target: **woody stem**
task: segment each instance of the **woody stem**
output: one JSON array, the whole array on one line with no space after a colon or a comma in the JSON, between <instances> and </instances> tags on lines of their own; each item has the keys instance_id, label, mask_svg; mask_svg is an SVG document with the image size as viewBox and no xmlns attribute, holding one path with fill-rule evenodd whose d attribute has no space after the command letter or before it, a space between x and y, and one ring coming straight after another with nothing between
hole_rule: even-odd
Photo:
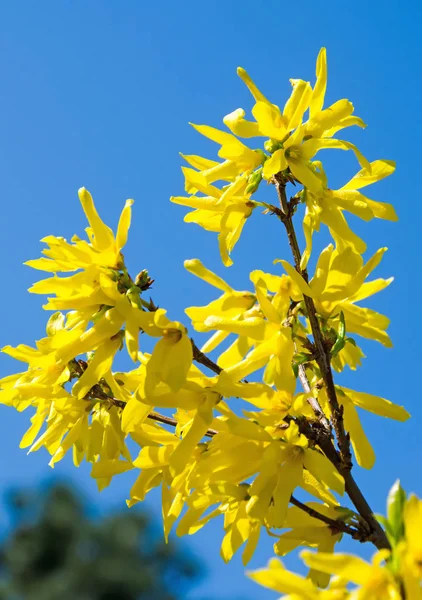
<instances>
[{"instance_id":1,"label":"woody stem","mask_svg":"<svg viewBox=\"0 0 422 600\"><path fill-rule=\"evenodd\" d=\"M326 455L343 477L345 481L346 491L358 512L367 524L369 529L372 533L371 540L377 548L390 548L389 543L383 530L375 518L373 512L351 474L352 463L350 447L350 439L344 428L343 413L343 408L338 401L331 366L330 350L324 339L318 319L314 302L312 298L304 295L304 301L313 336L315 351L315 359L320 370L331 411L331 420L337 441L339 453L335 448L330 436L330 427L327 428L327 420L317 400L310 397L309 401L319 421L323 427L323 431L320 435L318 443ZM292 212L286 197L286 181L281 173L274 176L274 181L280 203L281 211L277 215L285 227L296 270L308 284L308 275L307 270L301 268L301 255L295 230L292 219ZM302 365L298 375L306 392L311 391L305 370Z\"/></svg>"}]
</instances>

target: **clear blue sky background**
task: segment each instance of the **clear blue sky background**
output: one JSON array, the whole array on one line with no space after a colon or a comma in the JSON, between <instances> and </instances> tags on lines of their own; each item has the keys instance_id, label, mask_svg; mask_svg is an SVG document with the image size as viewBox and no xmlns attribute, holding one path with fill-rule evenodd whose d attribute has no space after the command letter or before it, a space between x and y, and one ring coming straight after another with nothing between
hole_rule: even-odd
<instances>
[{"instance_id":1,"label":"clear blue sky background","mask_svg":"<svg viewBox=\"0 0 422 600\"><path fill-rule=\"evenodd\" d=\"M224 115L238 107L251 108L251 97L235 74L238 64L247 68L274 103L283 105L289 91L288 77L314 80L314 64L320 46L327 46L329 66L328 102L347 96L370 127L350 135L369 159L388 158L398 161L397 174L370 190L372 198L394 203L400 218L398 224L350 221L368 242L368 255L385 244L390 247L377 276L396 276L393 286L370 302L371 306L390 315L393 351L372 343L362 344L368 357L358 374L345 373L340 381L356 389L373 392L407 407L414 419L403 425L366 415L362 418L378 455L375 470L356 474L376 511L383 512L386 492L398 475L407 489L421 493L420 472L420 288L420 144L420 46L421 11L419 3L394 1L312 2L253 1L175 2L51 0L46 2L2 2L0 8L0 147L2 283L0 345L26 343L43 336L45 314L41 309L41 299L25 291L39 276L21 263L40 254L39 238L51 233L69 237L86 225L77 198L77 189L84 184L93 194L103 218L114 226L126 197L135 197L133 224L126 256L132 273L147 267L155 279L154 298L174 318L183 318L183 307L212 300L212 291L183 271L183 259L198 256L239 289L247 288L250 269L272 270L272 258L288 258L288 249L276 220L255 213L234 253L235 266L226 270L220 263L215 235L183 222L184 209L168 203L169 196L184 193L178 151L214 156L215 149L188 126L188 121L219 126ZM30 417L0 406L0 490L12 485L36 485L55 477L72 477L102 512L123 504L133 476L121 476L99 496L85 466L76 471L67 459L52 472L44 451L28 456L17 447ZM217 554L222 536L221 523L214 523L186 543L205 559L209 572L203 584L189 597L275 598L246 579L239 559L225 566ZM331 184L342 184L357 170L353 155L330 163ZM251 566L263 566L272 553L270 540L263 541ZM4 355L0 361L0 375L18 370L20 365ZM0 505L0 525L7 525L6 512ZM159 512L157 495L146 504ZM327 243L327 236L320 234L319 247Z\"/></svg>"}]
</instances>

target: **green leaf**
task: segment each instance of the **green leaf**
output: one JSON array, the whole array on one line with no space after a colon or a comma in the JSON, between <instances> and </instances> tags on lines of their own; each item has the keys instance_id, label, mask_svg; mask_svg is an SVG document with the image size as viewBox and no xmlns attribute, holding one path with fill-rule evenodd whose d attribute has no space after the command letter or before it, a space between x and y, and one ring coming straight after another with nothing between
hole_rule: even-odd
<instances>
[{"instance_id":1,"label":"green leaf","mask_svg":"<svg viewBox=\"0 0 422 600\"><path fill-rule=\"evenodd\" d=\"M338 329L336 342L331 350L331 356L333 357L337 356L339 352L343 349L345 345L345 340L346 330L344 314L341 310L340 315L340 320Z\"/></svg>"},{"instance_id":2,"label":"green leaf","mask_svg":"<svg viewBox=\"0 0 422 600\"><path fill-rule=\"evenodd\" d=\"M404 534L403 511L406 500L406 493L400 484L398 479L391 488L387 498L387 519L396 545L401 540Z\"/></svg>"}]
</instances>

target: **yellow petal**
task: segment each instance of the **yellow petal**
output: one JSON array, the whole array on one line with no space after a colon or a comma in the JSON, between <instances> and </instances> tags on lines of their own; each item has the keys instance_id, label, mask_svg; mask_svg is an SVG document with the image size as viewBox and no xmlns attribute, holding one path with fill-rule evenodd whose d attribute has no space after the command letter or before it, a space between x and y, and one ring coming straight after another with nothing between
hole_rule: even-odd
<instances>
[{"instance_id":1,"label":"yellow petal","mask_svg":"<svg viewBox=\"0 0 422 600\"><path fill-rule=\"evenodd\" d=\"M411 415L406 411L404 407L395 404L381 397L375 396L374 395L362 392L358 392L347 388L341 387L343 391L355 405L381 416L403 422L407 420Z\"/></svg>"},{"instance_id":2,"label":"yellow petal","mask_svg":"<svg viewBox=\"0 0 422 600\"><path fill-rule=\"evenodd\" d=\"M201 134L215 142L221 145L235 143L238 141L236 137L231 134L222 131L212 127L205 125L197 125L190 123L193 128Z\"/></svg>"},{"instance_id":3,"label":"yellow petal","mask_svg":"<svg viewBox=\"0 0 422 600\"><path fill-rule=\"evenodd\" d=\"M125 205L125 206L121 214L118 225L116 236L116 247L119 252L126 244L128 236L128 231L130 227L131 221L131 207L134 202L132 199L127 199Z\"/></svg>"},{"instance_id":4,"label":"yellow petal","mask_svg":"<svg viewBox=\"0 0 422 600\"><path fill-rule=\"evenodd\" d=\"M252 558L253 555L257 547L259 540L261 528L261 524L257 522L250 522L250 530L249 534L244 551L242 555L242 563L245 567Z\"/></svg>"},{"instance_id":5,"label":"yellow petal","mask_svg":"<svg viewBox=\"0 0 422 600\"><path fill-rule=\"evenodd\" d=\"M224 124L232 131L232 133L240 137L247 138L255 137L260 135L259 127L257 123L248 121L244 119L245 115L245 111L240 108L225 116L223 120Z\"/></svg>"},{"instance_id":6,"label":"yellow petal","mask_svg":"<svg viewBox=\"0 0 422 600\"><path fill-rule=\"evenodd\" d=\"M91 471L91 476L96 479L101 478L108 478L113 476L119 474L126 472L134 468L132 463L127 461L123 461L118 459L103 459L94 464Z\"/></svg>"},{"instance_id":7,"label":"yellow petal","mask_svg":"<svg viewBox=\"0 0 422 600\"><path fill-rule=\"evenodd\" d=\"M276 106L263 101L257 101L252 110L252 113L258 123L261 134L276 140L282 141L286 136L288 132L287 125L287 121L281 113L279 108Z\"/></svg>"},{"instance_id":8,"label":"yellow petal","mask_svg":"<svg viewBox=\"0 0 422 600\"><path fill-rule=\"evenodd\" d=\"M321 453L315 450L307 449L305 452L303 461L304 463L304 467L309 471L319 480L327 485L331 489L341 495L344 493L344 479L333 466L331 462Z\"/></svg>"},{"instance_id":9,"label":"yellow petal","mask_svg":"<svg viewBox=\"0 0 422 600\"><path fill-rule=\"evenodd\" d=\"M345 118L349 116L353 111L353 105L350 101L343 99L336 102L326 109L321 111L311 119L310 119L306 125L306 134L311 135L316 138L322 137L325 132L333 128Z\"/></svg>"},{"instance_id":10,"label":"yellow petal","mask_svg":"<svg viewBox=\"0 0 422 600\"><path fill-rule=\"evenodd\" d=\"M290 81L293 87L292 93L285 105L283 111L283 115L287 122L287 127L289 131L297 128L302 122L304 113L308 109L312 94L312 89L309 83L302 80L291 79Z\"/></svg>"},{"instance_id":11,"label":"yellow petal","mask_svg":"<svg viewBox=\"0 0 422 600\"><path fill-rule=\"evenodd\" d=\"M96 210L91 194L83 187L79 189L78 194L85 214L88 220L94 236L94 246L99 250L105 250L114 244L114 238L112 230L102 222Z\"/></svg>"},{"instance_id":12,"label":"yellow petal","mask_svg":"<svg viewBox=\"0 0 422 600\"><path fill-rule=\"evenodd\" d=\"M67 362L76 356L96 349L104 340L112 338L120 329L123 324L124 320L116 308L111 308L88 330L80 335L75 339L71 339L69 343L59 347L56 353L56 359L60 359L64 362Z\"/></svg>"},{"instance_id":13,"label":"yellow petal","mask_svg":"<svg viewBox=\"0 0 422 600\"><path fill-rule=\"evenodd\" d=\"M321 553L315 554L308 551L302 551L301 557L307 566L314 568L327 573L338 575L347 580L363 586L370 579L372 572L372 567L359 557L350 555L343 554Z\"/></svg>"},{"instance_id":14,"label":"yellow petal","mask_svg":"<svg viewBox=\"0 0 422 600\"><path fill-rule=\"evenodd\" d=\"M325 204L320 216L322 222L327 225L333 238L336 242L337 247L341 247L343 244L347 244L351 246L355 252L361 254L365 252L367 247L364 241L355 234L350 228L341 210L334 204Z\"/></svg>"},{"instance_id":15,"label":"yellow petal","mask_svg":"<svg viewBox=\"0 0 422 600\"><path fill-rule=\"evenodd\" d=\"M316 63L316 82L312 93L312 97L310 103L310 118L314 117L322 109L324 101L327 83L327 70L326 49L322 46L318 55Z\"/></svg>"},{"instance_id":16,"label":"yellow petal","mask_svg":"<svg viewBox=\"0 0 422 600\"><path fill-rule=\"evenodd\" d=\"M219 248L223 264L226 266L231 266L233 262L230 255L240 237L243 228L247 219L252 215L253 207L246 204L234 204L227 207L221 220L221 230L218 237Z\"/></svg>"},{"instance_id":17,"label":"yellow petal","mask_svg":"<svg viewBox=\"0 0 422 600\"><path fill-rule=\"evenodd\" d=\"M195 210L185 215L184 222L189 223L195 223L207 231L219 232L221 228L221 212L212 211L208 210Z\"/></svg>"},{"instance_id":18,"label":"yellow petal","mask_svg":"<svg viewBox=\"0 0 422 600\"><path fill-rule=\"evenodd\" d=\"M170 201L176 204L186 206L192 208L210 211L215 211L219 212L221 210L217 203L217 198L206 196L205 197L192 195L188 197L170 197Z\"/></svg>"},{"instance_id":19,"label":"yellow petal","mask_svg":"<svg viewBox=\"0 0 422 600\"><path fill-rule=\"evenodd\" d=\"M275 151L273 155L264 163L263 171L263 175L265 179L270 179L274 175L286 169L288 165L287 161L285 157L285 152L282 148Z\"/></svg>"},{"instance_id":20,"label":"yellow petal","mask_svg":"<svg viewBox=\"0 0 422 600\"><path fill-rule=\"evenodd\" d=\"M115 354L121 344L121 336L119 335L103 343L95 352L94 356L88 364L88 367L74 385L71 393L81 400L86 395L93 386L97 384L104 375L111 369Z\"/></svg>"},{"instance_id":21,"label":"yellow petal","mask_svg":"<svg viewBox=\"0 0 422 600\"><path fill-rule=\"evenodd\" d=\"M182 171L185 177L185 189L188 194L193 194L199 191L207 196L212 197L219 198L222 193L217 187L209 184L203 174L196 171L190 168L182 167Z\"/></svg>"},{"instance_id":22,"label":"yellow petal","mask_svg":"<svg viewBox=\"0 0 422 600\"><path fill-rule=\"evenodd\" d=\"M253 294L246 292L237 292L233 291L230 295L226 293L216 300L203 307L190 307L184 310L193 323L199 322L200 323L205 321L209 315L230 318L234 318L238 317L251 308L255 302L255 297Z\"/></svg>"},{"instance_id":23,"label":"yellow petal","mask_svg":"<svg viewBox=\"0 0 422 600\"><path fill-rule=\"evenodd\" d=\"M305 187L314 194L320 197L323 193L323 182L316 172L312 169L308 161L301 158L296 158L291 154L288 159L288 163L291 171L295 178Z\"/></svg>"},{"instance_id":24,"label":"yellow petal","mask_svg":"<svg viewBox=\"0 0 422 600\"><path fill-rule=\"evenodd\" d=\"M290 498L295 489L300 483L302 479L302 472L303 468L302 461L302 457L299 456L292 460L287 460L279 469L278 479L273 494L273 503L269 512L268 519L274 527L278 528L283 527L287 515L287 511Z\"/></svg>"},{"instance_id":25,"label":"yellow petal","mask_svg":"<svg viewBox=\"0 0 422 600\"><path fill-rule=\"evenodd\" d=\"M365 220L368 221L375 217L391 221L397 221L398 218L394 208L391 204L374 201L369 199L358 191L341 189L333 192L331 192L333 199L340 207Z\"/></svg>"},{"instance_id":26,"label":"yellow petal","mask_svg":"<svg viewBox=\"0 0 422 600\"><path fill-rule=\"evenodd\" d=\"M313 157L320 149L329 149L352 150L356 156L360 165L369 172L371 169L371 165L368 160L364 157L355 145L347 141L341 140L322 138L319 139L315 138L303 142L302 148L303 156L305 156L309 159Z\"/></svg>"},{"instance_id":27,"label":"yellow petal","mask_svg":"<svg viewBox=\"0 0 422 600\"><path fill-rule=\"evenodd\" d=\"M24 448L31 446L39 433L47 416L46 412L38 411L31 419L31 425L22 438L19 447Z\"/></svg>"},{"instance_id":28,"label":"yellow petal","mask_svg":"<svg viewBox=\"0 0 422 600\"><path fill-rule=\"evenodd\" d=\"M217 331L202 345L201 350L202 352L207 353L211 352L216 348L228 337L229 333L221 331Z\"/></svg>"},{"instance_id":29,"label":"yellow petal","mask_svg":"<svg viewBox=\"0 0 422 600\"><path fill-rule=\"evenodd\" d=\"M205 281L211 285L227 293L231 293L234 289L221 278L211 271L204 266L202 262L198 259L191 259L189 260L185 260L184 265L185 269L196 276Z\"/></svg>"},{"instance_id":30,"label":"yellow petal","mask_svg":"<svg viewBox=\"0 0 422 600\"><path fill-rule=\"evenodd\" d=\"M248 539L250 531L250 522L242 503L236 512L234 519L224 537L222 542L220 554L226 564L228 563L243 543Z\"/></svg>"},{"instance_id":31,"label":"yellow petal","mask_svg":"<svg viewBox=\"0 0 422 600\"><path fill-rule=\"evenodd\" d=\"M272 559L269 563L267 569L262 569L250 572L247 572L248 577L254 580L256 583L280 593L288 594L292 594L291 600L318 600L318 590L311 581L286 570L282 562L276 559Z\"/></svg>"},{"instance_id":32,"label":"yellow petal","mask_svg":"<svg viewBox=\"0 0 422 600\"><path fill-rule=\"evenodd\" d=\"M260 101L270 104L270 103L267 99L260 91L256 86L244 68L238 66L237 71L238 75L242 80L248 88L254 98L257 102Z\"/></svg>"},{"instance_id":33,"label":"yellow petal","mask_svg":"<svg viewBox=\"0 0 422 600\"><path fill-rule=\"evenodd\" d=\"M156 487L161 483L162 479L162 473L156 469L148 469L141 472L135 482L130 491L130 500L127 501L127 505L130 507L140 501L144 500L147 493L152 489Z\"/></svg>"},{"instance_id":34,"label":"yellow petal","mask_svg":"<svg viewBox=\"0 0 422 600\"><path fill-rule=\"evenodd\" d=\"M332 137L339 131L345 128L352 126L357 126L364 129L367 127L366 123L360 118L353 115L348 116L342 119L333 127L323 133L323 137Z\"/></svg>"},{"instance_id":35,"label":"yellow petal","mask_svg":"<svg viewBox=\"0 0 422 600\"><path fill-rule=\"evenodd\" d=\"M121 426L123 432L128 433L136 430L147 418L151 410L151 406L144 404L136 397L132 396L124 408L122 416L122 422Z\"/></svg>"},{"instance_id":36,"label":"yellow petal","mask_svg":"<svg viewBox=\"0 0 422 600\"><path fill-rule=\"evenodd\" d=\"M186 376L192 363L192 346L190 340L186 334L176 335L166 335L160 340L156 344L150 359L147 364L146 369L145 389L147 396L153 395L158 382L163 381L168 384L172 391L177 392L186 380Z\"/></svg>"},{"instance_id":37,"label":"yellow petal","mask_svg":"<svg viewBox=\"0 0 422 600\"><path fill-rule=\"evenodd\" d=\"M375 463L375 453L362 427L359 417L355 408L352 403L346 402L342 402L344 409L344 421L346 430L349 432L352 445L356 458L357 462L362 468L371 469Z\"/></svg>"},{"instance_id":38,"label":"yellow petal","mask_svg":"<svg viewBox=\"0 0 422 600\"><path fill-rule=\"evenodd\" d=\"M387 279L377 279L370 282L366 282L362 284L362 285L356 293L349 297L349 302L357 302L383 290L394 281L394 277Z\"/></svg>"},{"instance_id":39,"label":"yellow petal","mask_svg":"<svg viewBox=\"0 0 422 600\"><path fill-rule=\"evenodd\" d=\"M225 160L225 162L219 163L215 166L209 169L202 171L202 175L208 184L219 180L228 181L233 181L241 173L244 168L243 164L239 164L239 163L232 160Z\"/></svg>"},{"instance_id":40,"label":"yellow petal","mask_svg":"<svg viewBox=\"0 0 422 600\"><path fill-rule=\"evenodd\" d=\"M404 518L406 537L406 541L409 547L410 551L414 556L415 562L419 562L422 552L421 532L422 530L422 501L414 495L411 495L407 501L404 510Z\"/></svg>"},{"instance_id":41,"label":"yellow petal","mask_svg":"<svg viewBox=\"0 0 422 600\"><path fill-rule=\"evenodd\" d=\"M125 330L125 341L128 353L131 359L136 363L138 359L139 343L139 337L140 331L138 323L135 318L131 318L126 321Z\"/></svg>"},{"instance_id":42,"label":"yellow petal","mask_svg":"<svg viewBox=\"0 0 422 600\"><path fill-rule=\"evenodd\" d=\"M180 152L180 156L189 164L196 169L200 171L206 170L216 166L220 163L219 162L209 159L196 155L185 155Z\"/></svg>"},{"instance_id":43,"label":"yellow petal","mask_svg":"<svg viewBox=\"0 0 422 600\"><path fill-rule=\"evenodd\" d=\"M142 469L150 469L156 467L163 467L167 465L175 446L167 445L165 446L149 446L142 448L137 458L133 463L135 467Z\"/></svg>"},{"instance_id":44,"label":"yellow petal","mask_svg":"<svg viewBox=\"0 0 422 600\"><path fill-rule=\"evenodd\" d=\"M251 345L247 337L243 336L239 336L218 358L217 363L221 368L226 369L238 363L243 360L243 359L250 349ZM226 333L228 336L228 332L223 332Z\"/></svg>"},{"instance_id":45,"label":"yellow petal","mask_svg":"<svg viewBox=\"0 0 422 600\"><path fill-rule=\"evenodd\" d=\"M260 340L264 338L265 334L265 321L259 317L250 317L239 320L227 319L223 317L211 316L205 320L204 325L207 331L216 329L250 337Z\"/></svg>"},{"instance_id":46,"label":"yellow petal","mask_svg":"<svg viewBox=\"0 0 422 600\"><path fill-rule=\"evenodd\" d=\"M297 286L302 293L302 294L314 298L314 293L308 284L293 266L285 260L277 259L273 263L281 263L289 276Z\"/></svg>"},{"instance_id":47,"label":"yellow petal","mask_svg":"<svg viewBox=\"0 0 422 600\"><path fill-rule=\"evenodd\" d=\"M200 442L211 425L213 420L213 406L217 398L216 394L211 393L203 405L200 406L187 432L176 447L170 458L170 465L174 474L180 473L188 463L196 446Z\"/></svg>"},{"instance_id":48,"label":"yellow petal","mask_svg":"<svg viewBox=\"0 0 422 600\"><path fill-rule=\"evenodd\" d=\"M345 185L340 190L357 190L382 179L392 174L395 170L395 162L390 160L377 160L370 163L360 171Z\"/></svg>"},{"instance_id":49,"label":"yellow petal","mask_svg":"<svg viewBox=\"0 0 422 600\"><path fill-rule=\"evenodd\" d=\"M264 315L268 321L279 324L281 320L281 317L267 296L267 289L265 283L263 279L259 278L260 279L255 279L254 283L256 292L256 296L261 309Z\"/></svg>"}]
</instances>

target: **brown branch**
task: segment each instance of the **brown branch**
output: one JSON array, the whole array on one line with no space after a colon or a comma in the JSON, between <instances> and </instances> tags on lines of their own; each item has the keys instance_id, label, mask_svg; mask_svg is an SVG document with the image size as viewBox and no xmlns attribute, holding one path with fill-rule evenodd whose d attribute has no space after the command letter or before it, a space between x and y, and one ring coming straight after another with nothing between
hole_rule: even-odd
<instances>
[{"instance_id":1,"label":"brown branch","mask_svg":"<svg viewBox=\"0 0 422 600\"><path fill-rule=\"evenodd\" d=\"M151 411L147 418L155 421L164 424L175 427L178 425L178 421L175 418L164 415L155 411ZM106 397L107 401L114 406L123 410L126 406L126 402L116 399L117 398ZM218 433L218 431L213 429L208 429L204 436L208 437L212 437ZM103 398L100 399L103 400Z\"/></svg>"},{"instance_id":2,"label":"brown branch","mask_svg":"<svg viewBox=\"0 0 422 600\"><path fill-rule=\"evenodd\" d=\"M193 360L199 363L208 368L212 371L217 374L221 373L223 369L220 367L202 352L196 345L193 339L191 337L191 341L193 352Z\"/></svg>"},{"instance_id":3,"label":"brown branch","mask_svg":"<svg viewBox=\"0 0 422 600\"><path fill-rule=\"evenodd\" d=\"M350 526L340 519L333 519L326 516L316 510L301 502L292 495L290 498L290 503L308 514L312 517L325 523L335 532L342 532L351 535L355 539L362 541L366 541L367 537L367 532L361 530Z\"/></svg>"},{"instance_id":4,"label":"brown branch","mask_svg":"<svg viewBox=\"0 0 422 600\"><path fill-rule=\"evenodd\" d=\"M151 412L148 416L149 419L168 425L176 427L178 424L177 420L171 417L166 416L156 412ZM212 438L219 432L213 429L208 429L204 436Z\"/></svg>"},{"instance_id":5,"label":"brown branch","mask_svg":"<svg viewBox=\"0 0 422 600\"><path fill-rule=\"evenodd\" d=\"M316 397L307 397L307 400L314 412L317 418L321 423L331 438L331 429L330 424L321 407ZM308 394L312 391L307 377L305 367L301 363L298 367L299 378L304 391Z\"/></svg>"},{"instance_id":6,"label":"brown branch","mask_svg":"<svg viewBox=\"0 0 422 600\"><path fill-rule=\"evenodd\" d=\"M333 379L329 350L324 343L324 338L318 320L315 306L312 298L304 295L304 300L313 335L316 352L316 361L321 372L331 410L331 417L339 449L338 453L330 436L321 419L316 427L307 421L302 420L307 431L302 431L310 440L314 435L314 440L343 477L345 481L345 489L354 506L368 527L368 535L366 539L372 542L378 549L391 548L385 533L375 517L372 510L351 474L352 465L349 435L345 433L343 418L343 408L339 405ZM285 227L293 256L296 270L308 282L307 270L300 267L301 255L293 223L291 210L287 201L285 189L286 182L281 174L276 174L274 179L283 215L279 217ZM311 389L304 367L298 373L305 391L309 393Z\"/></svg>"},{"instance_id":7,"label":"brown branch","mask_svg":"<svg viewBox=\"0 0 422 600\"><path fill-rule=\"evenodd\" d=\"M343 408L338 401L331 368L331 361L330 352L325 343L324 339L317 316L316 309L312 298L304 295L304 300L308 317L313 335L316 354L315 358L321 372L331 410L331 417L336 436L341 457L345 465L350 469L352 465L350 446L350 439L344 428L343 415ZM280 219L284 224L293 256L296 269L306 282L308 282L308 275L306 269L301 269L300 265L301 259L301 255L292 219L290 208L287 201L285 188L286 184L283 176L279 174L273 177L274 179L283 215Z\"/></svg>"},{"instance_id":8,"label":"brown branch","mask_svg":"<svg viewBox=\"0 0 422 600\"><path fill-rule=\"evenodd\" d=\"M357 510L368 526L370 535L366 539L371 542L379 549L392 549L383 529L376 519L370 506L352 475L351 471L344 464L338 454L331 440L322 440L318 443L324 453L343 477L345 481L345 490Z\"/></svg>"},{"instance_id":9,"label":"brown branch","mask_svg":"<svg viewBox=\"0 0 422 600\"><path fill-rule=\"evenodd\" d=\"M345 490L360 516L361 516L366 527L365 539L362 538L361 541L370 541L379 549L390 549L390 545L383 529L375 518L372 510L352 475L350 469L345 467L335 447L331 438L319 422L310 422L304 417L294 418L301 433L321 449L329 460L343 477L345 482Z\"/></svg>"}]
</instances>

